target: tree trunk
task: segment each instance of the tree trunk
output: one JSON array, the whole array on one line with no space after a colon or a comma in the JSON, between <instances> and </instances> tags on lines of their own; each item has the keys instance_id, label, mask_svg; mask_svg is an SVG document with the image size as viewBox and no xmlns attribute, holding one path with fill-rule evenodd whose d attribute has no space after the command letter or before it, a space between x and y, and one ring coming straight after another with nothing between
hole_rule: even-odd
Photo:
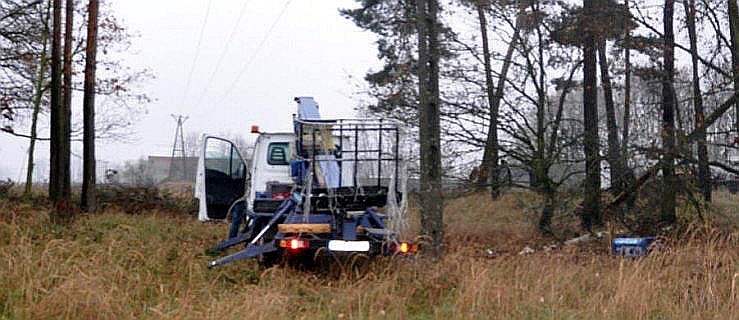
<instances>
[{"instance_id":1,"label":"tree trunk","mask_svg":"<svg viewBox=\"0 0 739 320\"><path fill-rule=\"evenodd\" d=\"M623 120L622 143L621 147L622 163L628 168L628 146L630 122L631 100L631 77L632 71L630 47L631 43L631 32L627 30L625 37L625 71L624 94L624 109ZM630 11L630 0L624 0L625 7Z\"/></svg>"},{"instance_id":2,"label":"tree trunk","mask_svg":"<svg viewBox=\"0 0 739 320\"><path fill-rule=\"evenodd\" d=\"M584 9L586 17L586 34L583 46L584 63L583 72L584 76L583 87L584 134L584 146L586 174L585 189L585 196L581 220L583 228L590 231L593 226L598 226L602 224L600 214L600 168L598 121L597 90L597 75L596 46L594 24L594 12L596 8L596 0L584 0Z\"/></svg>"},{"instance_id":3,"label":"tree trunk","mask_svg":"<svg viewBox=\"0 0 739 320\"><path fill-rule=\"evenodd\" d=\"M520 32L520 22L522 15L523 5L519 11L514 29L514 31L506 52L498 79L497 86L493 86L493 80L490 54L487 31L487 21L482 3L478 2L477 7L482 38L487 95L490 112L490 119L484 153L478 183L483 186L489 184L491 187L491 195L494 200L500 196L499 153L499 145L497 132L499 111L504 92L505 84L515 48Z\"/></svg>"},{"instance_id":4,"label":"tree trunk","mask_svg":"<svg viewBox=\"0 0 739 320\"><path fill-rule=\"evenodd\" d=\"M52 20L52 42L51 65L51 85L50 128L50 165L49 188L49 197L54 203L59 198L59 194L61 177L60 172L61 168L60 157L60 150L61 140L63 136L60 131L60 113L63 112L61 69L61 7L62 9L61 0L53 0L52 5L53 9Z\"/></svg>"},{"instance_id":5,"label":"tree trunk","mask_svg":"<svg viewBox=\"0 0 739 320\"><path fill-rule=\"evenodd\" d=\"M99 0L90 0L88 7L88 18L87 33L86 56L83 108L83 179L81 201L81 206L89 212L94 212L96 209L96 174L95 151L95 88L96 55L97 44L98 14Z\"/></svg>"},{"instance_id":6,"label":"tree trunk","mask_svg":"<svg viewBox=\"0 0 739 320\"><path fill-rule=\"evenodd\" d=\"M625 36L625 76L624 87L623 126L620 151L622 170L623 168L624 189L625 189L632 184L636 183L635 173L629 165L629 153L628 144L630 133L631 101L631 82L632 74L631 53L630 49L631 43L631 31L627 29ZM629 204L632 208L635 203L637 197L634 195L629 198ZM624 4L626 8L630 13L630 0L624 0Z\"/></svg>"},{"instance_id":7,"label":"tree trunk","mask_svg":"<svg viewBox=\"0 0 739 320\"><path fill-rule=\"evenodd\" d=\"M71 91L71 51L72 43L71 34L73 30L72 24L73 10L70 5L71 0L67 0L67 4L65 20L65 39L64 66L63 71L61 64L61 0L53 0L53 20L54 34L52 44L52 75L51 120L51 143L50 198L54 204L54 209L50 211L50 220L54 223L61 223L67 221L71 213L69 200L70 196L70 147L70 113ZM64 72L64 91L62 91L62 71Z\"/></svg>"},{"instance_id":8,"label":"tree trunk","mask_svg":"<svg viewBox=\"0 0 739 320\"><path fill-rule=\"evenodd\" d=\"M732 56L734 91L735 93L739 93L739 9L736 0L727 0L728 7L730 30L732 49L731 47ZM739 140L739 99L735 105L735 130L737 130L737 137Z\"/></svg>"},{"instance_id":9,"label":"tree trunk","mask_svg":"<svg viewBox=\"0 0 739 320\"><path fill-rule=\"evenodd\" d=\"M700 81L696 26L695 22L696 16L695 0L685 0L684 6L685 10L687 26L689 35L691 52L692 68L693 102L695 115L694 114L695 128L701 126L705 118L701 87L700 88ZM705 132L700 132L697 137L698 171L698 184L705 201L710 203L712 194L706 136Z\"/></svg>"},{"instance_id":10,"label":"tree trunk","mask_svg":"<svg viewBox=\"0 0 739 320\"><path fill-rule=\"evenodd\" d=\"M618 134L612 88L606 51L606 41L602 39L598 41L598 58L600 66L601 84L603 88L605 109L606 113L606 124L608 149L607 152L608 161L610 165L611 188L614 194L618 194L624 190L626 186L624 166L621 161L622 159Z\"/></svg>"},{"instance_id":11,"label":"tree trunk","mask_svg":"<svg viewBox=\"0 0 739 320\"><path fill-rule=\"evenodd\" d=\"M544 58L544 43L541 24L538 24L534 30L537 38L537 50L538 56L536 60L538 70L535 70L533 65L528 65L530 74L534 79L538 74L537 84L535 87L537 92L536 115L535 146L533 164L536 180L536 188L539 193L548 195L552 195L551 184L551 180L548 174L551 164L546 153L547 106L548 107L547 101L546 82L545 78L546 72ZM535 14L540 14L540 4L532 4L532 8Z\"/></svg>"},{"instance_id":12,"label":"tree trunk","mask_svg":"<svg viewBox=\"0 0 739 320\"><path fill-rule=\"evenodd\" d=\"M664 69L662 73L662 136L663 140L662 161L662 175L663 181L661 205L661 219L664 223L673 224L676 222L676 178L674 172L675 144L674 123L675 98L673 85L674 83L674 31L673 27L674 5L674 0L665 0L663 20L664 26L664 34L663 59Z\"/></svg>"},{"instance_id":13,"label":"tree trunk","mask_svg":"<svg viewBox=\"0 0 739 320\"><path fill-rule=\"evenodd\" d=\"M487 31L487 20L485 14L485 7L482 1L478 1L476 5L482 41L484 66L486 85L486 91L490 116L486 141L483 157L479 172L478 183L478 189L483 189L489 184L491 188L491 195L494 199L498 197L498 192L497 175L493 173L497 167L498 148L497 143L497 112L493 110L495 89L493 85L491 61L490 54Z\"/></svg>"},{"instance_id":14,"label":"tree trunk","mask_svg":"<svg viewBox=\"0 0 739 320\"><path fill-rule=\"evenodd\" d=\"M439 38L437 17L438 7L437 0L417 0L416 20L418 31L418 44L419 64L418 68L419 84L419 126L421 175L420 180L421 224L422 234L428 237L432 248L426 252L435 258L439 258L443 252L442 206L441 183L441 171L439 95Z\"/></svg>"},{"instance_id":15,"label":"tree trunk","mask_svg":"<svg viewBox=\"0 0 739 320\"><path fill-rule=\"evenodd\" d=\"M64 75L63 87L64 109L60 114L62 117L60 123L63 127L60 152L61 175L60 190L60 194L64 201L69 202L71 190L71 175L70 168L71 164L70 160L71 154L71 104L73 92L72 87L72 70L73 66L72 57L72 52L74 45L72 37L74 30L73 18L74 18L74 0L66 0L64 52L64 58L63 77Z\"/></svg>"},{"instance_id":16,"label":"tree trunk","mask_svg":"<svg viewBox=\"0 0 739 320\"><path fill-rule=\"evenodd\" d=\"M30 137L27 165L26 179L24 193L24 201L29 202L32 197L33 176L34 166L34 155L37 136L37 130L38 116L43 95L44 89L44 79L46 74L47 54L48 33L46 30L41 34L42 50L39 63L39 70L34 90L35 90L34 102L31 122Z\"/></svg>"},{"instance_id":17,"label":"tree trunk","mask_svg":"<svg viewBox=\"0 0 739 320\"><path fill-rule=\"evenodd\" d=\"M546 194L544 203L538 224L538 228L540 233L547 236L552 235L551 224L551 220L554 214L554 209L556 201L555 196L552 192L551 194Z\"/></svg>"}]
</instances>

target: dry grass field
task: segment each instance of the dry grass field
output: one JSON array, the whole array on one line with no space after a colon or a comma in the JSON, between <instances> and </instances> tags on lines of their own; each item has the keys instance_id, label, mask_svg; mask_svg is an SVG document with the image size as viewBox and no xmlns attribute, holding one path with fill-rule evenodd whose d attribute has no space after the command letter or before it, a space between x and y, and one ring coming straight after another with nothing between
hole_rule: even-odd
<instances>
[{"instance_id":1,"label":"dry grass field","mask_svg":"<svg viewBox=\"0 0 739 320\"><path fill-rule=\"evenodd\" d=\"M238 263L208 271L206 249L227 234L226 225L197 223L193 217L153 211L132 215L113 209L91 216L82 216L66 227L49 225L46 210L25 205L0 203L0 319L389 319L739 319L739 234L735 223L739 218L739 196L717 194L715 213L718 229L694 228L680 239L670 242L665 251L637 261L608 256L608 238L584 247L560 246L552 250L539 250L547 242L536 235L532 218L536 197L523 193L506 195L501 201L490 202L485 195L472 195L450 200L446 206L447 253L438 264L422 260L394 260L385 258L363 263L338 262L329 270L300 271L286 267L261 269L253 262ZM517 255L525 245L537 249L530 255Z\"/></svg>"}]
</instances>

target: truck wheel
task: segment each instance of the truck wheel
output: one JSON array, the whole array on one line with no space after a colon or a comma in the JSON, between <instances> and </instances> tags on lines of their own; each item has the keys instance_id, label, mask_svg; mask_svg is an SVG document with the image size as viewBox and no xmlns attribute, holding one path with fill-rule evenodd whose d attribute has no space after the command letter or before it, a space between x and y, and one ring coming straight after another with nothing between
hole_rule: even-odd
<instances>
[{"instance_id":1,"label":"truck wheel","mask_svg":"<svg viewBox=\"0 0 739 320\"><path fill-rule=\"evenodd\" d=\"M271 252L262 254L258 259L258 261L259 265L265 268L269 268L275 265L279 264L281 256L279 251L274 251L276 252Z\"/></svg>"}]
</instances>

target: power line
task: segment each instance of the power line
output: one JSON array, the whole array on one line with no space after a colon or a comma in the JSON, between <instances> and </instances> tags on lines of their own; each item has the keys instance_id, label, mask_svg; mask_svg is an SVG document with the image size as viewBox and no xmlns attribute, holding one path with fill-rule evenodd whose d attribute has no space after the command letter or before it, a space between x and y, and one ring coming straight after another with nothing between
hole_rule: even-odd
<instances>
[{"instance_id":1,"label":"power line","mask_svg":"<svg viewBox=\"0 0 739 320\"><path fill-rule=\"evenodd\" d=\"M214 106L215 107L219 106L231 92L249 66L254 60L256 56L260 50L266 42L273 30L285 12L292 0L287 0L276 18L261 40L255 51L252 54L249 59L242 67L236 77L227 90L218 101Z\"/></svg>"},{"instance_id":2,"label":"power line","mask_svg":"<svg viewBox=\"0 0 739 320\"><path fill-rule=\"evenodd\" d=\"M205 83L205 87L198 98L195 101L199 103L212 85L214 79L221 66L229 47L232 42L234 37L243 17L247 7L250 1L246 0L243 4L236 21L232 29L224 47L217 61L216 66L211 73L209 78L207 82Z\"/></svg>"},{"instance_id":3,"label":"power line","mask_svg":"<svg viewBox=\"0 0 739 320\"><path fill-rule=\"evenodd\" d=\"M184 104L186 96L191 84L192 77L194 70L196 64L199 56L200 49L204 35L205 28L207 24L212 3L212 0L209 0L207 5L206 10L205 16L202 24L198 41L196 47L196 51L191 65L186 84L183 91L182 100L180 106L180 110Z\"/></svg>"}]
</instances>

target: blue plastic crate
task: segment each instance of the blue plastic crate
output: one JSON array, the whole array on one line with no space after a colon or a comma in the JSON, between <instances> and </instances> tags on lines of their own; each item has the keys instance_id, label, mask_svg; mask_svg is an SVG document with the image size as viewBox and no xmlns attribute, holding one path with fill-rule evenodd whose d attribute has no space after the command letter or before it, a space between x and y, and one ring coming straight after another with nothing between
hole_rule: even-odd
<instances>
[{"instance_id":1,"label":"blue plastic crate","mask_svg":"<svg viewBox=\"0 0 739 320\"><path fill-rule=\"evenodd\" d=\"M655 241L655 237L631 237L629 238L614 238L611 244L612 250L612 254L617 256L630 257L640 257L645 256L649 254L649 246Z\"/></svg>"}]
</instances>

